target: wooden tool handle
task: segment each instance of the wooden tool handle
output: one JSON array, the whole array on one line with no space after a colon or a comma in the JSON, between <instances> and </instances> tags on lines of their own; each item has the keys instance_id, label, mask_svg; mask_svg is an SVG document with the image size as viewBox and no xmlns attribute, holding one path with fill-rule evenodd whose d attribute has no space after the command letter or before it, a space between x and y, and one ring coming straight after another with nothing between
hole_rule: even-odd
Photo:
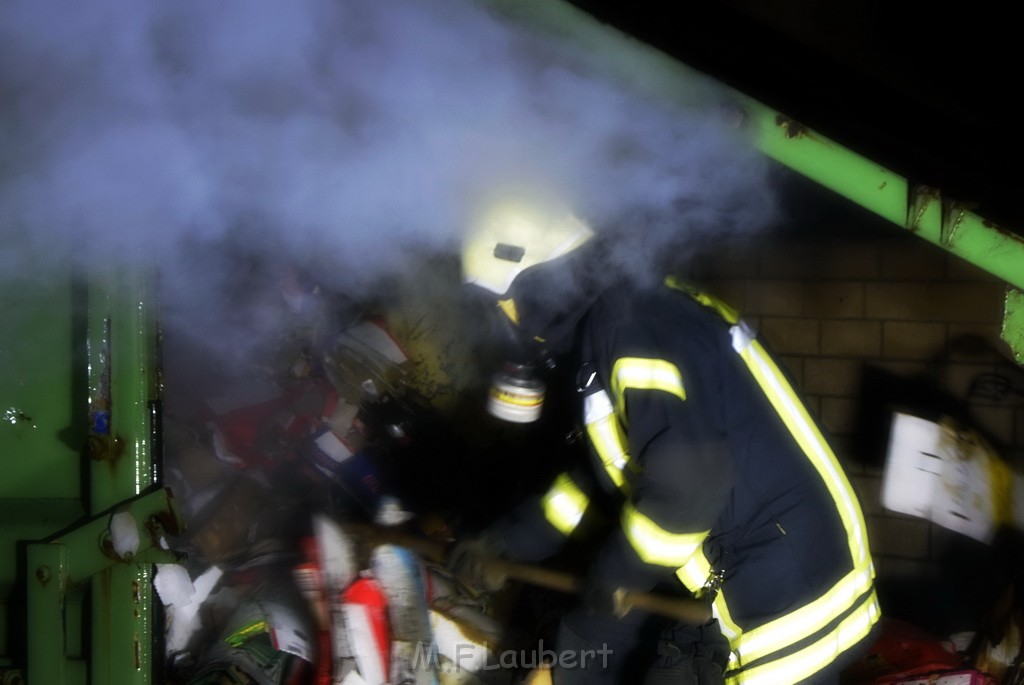
<instances>
[{"instance_id":1,"label":"wooden tool handle","mask_svg":"<svg viewBox=\"0 0 1024 685\"><path fill-rule=\"evenodd\" d=\"M709 603L693 598L679 598L618 588L614 594L616 613L621 616L635 609L693 624L702 624L712 617ZM484 561L491 571L506 578L538 587L568 594L579 594L583 582L577 576L537 565L510 561L499 558L494 558ZM346 530L372 544L392 544L406 548L436 563L444 563L448 544L392 529L366 525L344 526Z\"/></svg>"}]
</instances>

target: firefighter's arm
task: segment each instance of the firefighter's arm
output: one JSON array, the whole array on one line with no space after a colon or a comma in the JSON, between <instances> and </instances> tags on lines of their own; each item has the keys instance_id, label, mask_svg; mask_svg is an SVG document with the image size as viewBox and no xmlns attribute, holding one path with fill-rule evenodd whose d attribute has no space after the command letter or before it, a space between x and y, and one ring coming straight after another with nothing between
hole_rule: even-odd
<instances>
[{"instance_id":1,"label":"firefighter's arm","mask_svg":"<svg viewBox=\"0 0 1024 685\"><path fill-rule=\"evenodd\" d=\"M733 465L715 409L716 376L714 350L697 335L692 346L674 346L669 356L656 328L645 326L623 327L607 341L606 381L618 417L626 429L630 462L634 464L629 497L621 512L621 534L611 541L595 572L607 576L607 582L628 584L632 589L646 590L684 566L695 556L726 504L733 484Z\"/></svg>"},{"instance_id":2,"label":"firefighter's arm","mask_svg":"<svg viewBox=\"0 0 1024 685\"><path fill-rule=\"evenodd\" d=\"M458 542L450 552L447 561L449 568L465 582L482 590L497 590L504 584L504 580L487 571L493 559L505 559L517 562L538 562L553 556L561 550L567 539L578 527L588 507L590 498L576 482L583 480L580 474L567 473L559 474L543 494L529 498L480 533Z\"/></svg>"},{"instance_id":3,"label":"firefighter's arm","mask_svg":"<svg viewBox=\"0 0 1024 685\"><path fill-rule=\"evenodd\" d=\"M501 518L488 531L502 540L504 556L517 561L534 562L549 558L559 552L570 535L578 528L591 502L592 483L583 471L576 469L558 474L543 493L525 501L514 510Z\"/></svg>"},{"instance_id":4,"label":"firefighter's arm","mask_svg":"<svg viewBox=\"0 0 1024 685\"><path fill-rule=\"evenodd\" d=\"M648 591L660 582L667 581L694 559L726 503L732 480L731 462L722 442L712 437L695 441L680 424L664 426L644 443L633 437L644 420L630 417L632 449L639 455L636 460L643 470L634 478L631 494L621 509L620 531L606 542L593 569L592 582L606 588L624 587L631 590ZM691 591L697 591L706 578L700 578L698 583L686 582Z\"/></svg>"}]
</instances>

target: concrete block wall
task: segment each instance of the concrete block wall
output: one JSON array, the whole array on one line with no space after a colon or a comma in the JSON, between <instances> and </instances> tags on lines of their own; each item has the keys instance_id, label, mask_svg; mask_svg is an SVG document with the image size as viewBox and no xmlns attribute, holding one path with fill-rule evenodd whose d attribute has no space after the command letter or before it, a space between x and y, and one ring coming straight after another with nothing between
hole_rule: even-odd
<instances>
[{"instance_id":1,"label":"concrete block wall","mask_svg":"<svg viewBox=\"0 0 1024 685\"><path fill-rule=\"evenodd\" d=\"M948 534L927 522L883 509L880 499L885 444L862 439L872 407L887 423L892 407L914 399L888 392L904 384L924 398L944 397L965 405L969 416L1019 472L1024 472L1024 403L1018 398L968 397L968 390L981 373L1019 374L1015 385L1024 389L1024 371L1010 363L1009 350L999 337L1006 284L925 241L895 230L892 238L775 241L756 248L736 249L701 262L698 281L739 309L788 369L827 431L863 502L880 579L910 577L937 571Z\"/></svg>"}]
</instances>

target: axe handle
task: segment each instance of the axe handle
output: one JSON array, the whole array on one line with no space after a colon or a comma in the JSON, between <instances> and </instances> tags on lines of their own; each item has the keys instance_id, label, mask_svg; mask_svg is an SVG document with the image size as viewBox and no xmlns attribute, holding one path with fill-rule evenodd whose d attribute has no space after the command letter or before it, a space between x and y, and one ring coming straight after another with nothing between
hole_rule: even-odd
<instances>
[{"instance_id":1,"label":"axe handle","mask_svg":"<svg viewBox=\"0 0 1024 685\"><path fill-rule=\"evenodd\" d=\"M616 613L621 616L634 609L639 610L693 624L702 624L712 617L709 603L698 599L670 597L658 594L619 589L614 594ZM550 590L571 594L579 593L582 586L581 579L574 575L540 566L494 558L486 562L497 573L519 582ZM376 544L392 544L407 548L436 563L444 563L448 546L443 543L395 530L368 525L344 527L363 539Z\"/></svg>"}]
</instances>

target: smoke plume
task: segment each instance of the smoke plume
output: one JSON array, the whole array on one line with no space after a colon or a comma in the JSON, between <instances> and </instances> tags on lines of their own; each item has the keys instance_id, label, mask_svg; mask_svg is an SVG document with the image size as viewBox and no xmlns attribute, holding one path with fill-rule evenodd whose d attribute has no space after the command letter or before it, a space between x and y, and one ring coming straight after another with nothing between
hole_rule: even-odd
<instances>
[{"instance_id":1,"label":"smoke plume","mask_svg":"<svg viewBox=\"0 0 1024 685\"><path fill-rule=\"evenodd\" d=\"M475 203L502 186L531 187L557 194L597 230L614 230L630 248L620 258L641 268L669 248L685 253L687 243L758 231L772 220L774 208L765 161L719 120L716 108L685 110L625 88L592 68L584 47L534 32L473 0L247 0L148 2L125 0L30 2L8 1L0 18L0 241L0 273L10 278L22 263L43 253L54 270L138 260L160 269L172 314L231 319L215 309L226 291L252 289L253 264L298 264L332 287L356 292L409 267L409 260L424 253L453 254Z\"/></svg>"}]
</instances>

